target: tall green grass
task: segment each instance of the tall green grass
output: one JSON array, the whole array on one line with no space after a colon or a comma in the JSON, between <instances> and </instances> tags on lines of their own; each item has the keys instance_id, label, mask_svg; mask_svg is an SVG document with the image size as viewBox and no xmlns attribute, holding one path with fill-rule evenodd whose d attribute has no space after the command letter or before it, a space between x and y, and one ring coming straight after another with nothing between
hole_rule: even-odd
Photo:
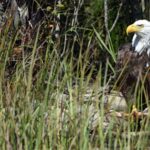
<instances>
[{"instance_id":1,"label":"tall green grass","mask_svg":"<svg viewBox=\"0 0 150 150\"><path fill-rule=\"evenodd\" d=\"M84 49L85 53L80 53L75 64L73 53L73 48L66 51L71 51L71 55L65 55L62 59L60 56L54 42L50 35L48 38L47 47L43 47L44 56L38 54L39 42L39 34L42 28L38 28L31 53L27 55L23 55L22 59L15 62L15 66L8 68L9 64L13 63L11 60L14 44L19 35L17 33L13 38L8 35L1 36L0 43L0 130L0 149L65 149L79 149L83 150L92 149L133 149L143 149L147 146L148 140L148 136L142 136L134 137L132 134L132 130L131 121L123 118L119 120L114 116L106 118L107 112L104 108L105 92L105 86L108 87L110 76L110 71L115 76L115 71L113 63L116 61L116 52L113 50L111 41L107 47L97 30L93 28L93 34L97 37L100 48L104 48L110 56L110 60L107 60L104 69L100 63L97 75L93 80L92 75L95 69L94 65L87 74L87 69L90 64L88 61L90 56L90 45L91 39L89 38L87 49ZM91 129L91 125L94 121L91 117L97 114L97 124L95 128ZM104 123L108 118L109 122L106 128ZM148 128L148 123L147 121L143 128ZM83 51L82 46L79 52ZM73 41L73 46L76 41ZM11 75L10 72L14 72Z\"/></svg>"}]
</instances>

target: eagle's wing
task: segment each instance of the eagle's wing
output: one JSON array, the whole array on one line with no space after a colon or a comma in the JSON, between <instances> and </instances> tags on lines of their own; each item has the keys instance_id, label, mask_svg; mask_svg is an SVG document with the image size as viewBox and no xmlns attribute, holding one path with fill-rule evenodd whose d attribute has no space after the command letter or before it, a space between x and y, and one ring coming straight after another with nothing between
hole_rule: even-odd
<instances>
[{"instance_id":1,"label":"eagle's wing","mask_svg":"<svg viewBox=\"0 0 150 150\"><path fill-rule=\"evenodd\" d=\"M131 44L125 44L119 48L116 67L117 76L116 74L116 78L117 84L116 82L117 87L123 94L127 100L130 104L131 106L131 102L135 102L136 100L134 96L138 84L139 89L142 89L140 88L143 84L146 92L146 95L145 93L141 94L143 95L142 101L142 105L145 104L147 97L150 99L150 72L146 65L149 58L146 52L144 52L140 55L132 49L132 48Z\"/></svg>"}]
</instances>

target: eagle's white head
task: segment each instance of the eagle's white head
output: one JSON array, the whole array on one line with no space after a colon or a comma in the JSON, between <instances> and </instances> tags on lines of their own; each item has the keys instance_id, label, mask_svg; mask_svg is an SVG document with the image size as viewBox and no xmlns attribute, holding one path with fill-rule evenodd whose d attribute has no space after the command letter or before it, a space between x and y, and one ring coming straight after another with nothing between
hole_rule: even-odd
<instances>
[{"instance_id":1,"label":"eagle's white head","mask_svg":"<svg viewBox=\"0 0 150 150\"><path fill-rule=\"evenodd\" d=\"M132 47L134 47L136 52L138 52L140 55L143 51L147 51L147 53L150 57L150 22L147 20L139 20L135 22L127 27L127 31L126 29L127 34L131 33L135 33L134 34L132 41Z\"/></svg>"}]
</instances>

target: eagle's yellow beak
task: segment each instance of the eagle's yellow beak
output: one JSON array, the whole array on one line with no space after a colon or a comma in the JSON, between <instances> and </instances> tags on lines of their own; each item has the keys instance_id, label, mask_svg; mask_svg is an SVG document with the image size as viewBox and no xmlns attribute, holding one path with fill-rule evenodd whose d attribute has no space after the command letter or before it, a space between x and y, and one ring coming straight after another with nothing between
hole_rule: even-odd
<instances>
[{"instance_id":1,"label":"eagle's yellow beak","mask_svg":"<svg viewBox=\"0 0 150 150\"><path fill-rule=\"evenodd\" d=\"M141 30L141 27L138 26L134 24L132 24L128 26L126 30L127 36L130 32L131 33L137 32Z\"/></svg>"}]
</instances>

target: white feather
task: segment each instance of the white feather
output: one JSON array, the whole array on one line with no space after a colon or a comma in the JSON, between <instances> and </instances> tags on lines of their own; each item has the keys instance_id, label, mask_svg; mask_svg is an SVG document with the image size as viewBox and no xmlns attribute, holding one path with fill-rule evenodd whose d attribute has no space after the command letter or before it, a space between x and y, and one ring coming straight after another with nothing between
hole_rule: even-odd
<instances>
[{"instance_id":1,"label":"white feather","mask_svg":"<svg viewBox=\"0 0 150 150\"><path fill-rule=\"evenodd\" d=\"M143 25L143 29L142 27L141 30L135 33L132 40L132 46L136 49L134 50L140 54L144 51L147 51L147 53L150 57L150 22L146 20L140 20L138 21L137 21L134 23L136 26Z\"/></svg>"}]
</instances>

